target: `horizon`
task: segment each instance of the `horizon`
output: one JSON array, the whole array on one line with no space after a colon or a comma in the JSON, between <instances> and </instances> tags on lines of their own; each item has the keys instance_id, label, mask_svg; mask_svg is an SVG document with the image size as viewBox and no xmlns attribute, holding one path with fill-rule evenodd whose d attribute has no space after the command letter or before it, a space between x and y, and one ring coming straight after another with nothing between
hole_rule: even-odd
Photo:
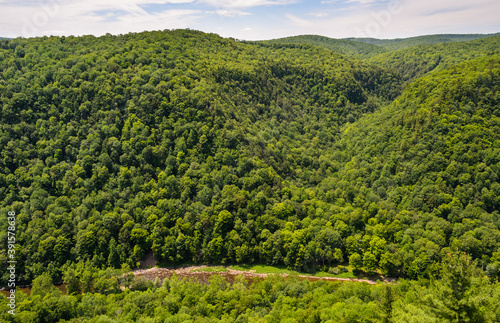
<instances>
[{"instance_id":1,"label":"horizon","mask_svg":"<svg viewBox=\"0 0 500 323\"><path fill-rule=\"evenodd\" d=\"M479 0L473 3L463 0L446 0L439 2L407 0L318 0L314 1L294 0L126 0L119 2L112 0L93 0L82 3L75 0L44 0L40 1L18 0L0 0L1 11L0 16L0 37L9 38L51 36L74 36L93 35L97 37L108 33L115 35L167 29L189 29L218 34L222 37L246 40L266 40L303 35L319 35L334 39L355 38L400 39L431 35L464 34L491 34L500 32L500 20L496 14L500 9L500 2L492 0Z\"/></svg>"},{"instance_id":2,"label":"horizon","mask_svg":"<svg viewBox=\"0 0 500 323\"><path fill-rule=\"evenodd\" d=\"M489 33L462 33L458 34L446 33L439 33L425 34L407 37L387 38L363 37L350 37L336 38L318 34L298 34L285 36L277 38L262 39L254 40L240 39L230 36L223 36L217 33L189 28L173 28L175 29L153 30L146 30L135 32L130 32L119 34L106 33L101 35L86 34L78 35L46 35L30 37L26 38L21 36L13 38L11 37L5 37L0 34L0 39L13 40L20 38L27 39L31 38L52 37L78 37L93 36L97 38L109 35L120 37L129 34L136 34L152 32L160 32L180 30L189 30L209 34L214 34L224 38L233 39L237 41L264 41L284 39L305 36L315 36L327 38L335 40L342 40L365 39L370 39L384 41L402 40L416 38L434 36L469 36L478 35L494 37L500 35L500 31Z\"/></svg>"}]
</instances>

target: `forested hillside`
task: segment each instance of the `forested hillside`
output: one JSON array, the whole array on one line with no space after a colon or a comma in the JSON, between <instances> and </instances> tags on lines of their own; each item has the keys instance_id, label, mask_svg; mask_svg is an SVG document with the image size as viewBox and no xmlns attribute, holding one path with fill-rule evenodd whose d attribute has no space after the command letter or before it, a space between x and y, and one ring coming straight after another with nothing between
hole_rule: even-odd
<instances>
[{"instance_id":1,"label":"forested hillside","mask_svg":"<svg viewBox=\"0 0 500 323\"><path fill-rule=\"evenodd\" d=\"M0 53L3 75L0 87L2 104L0 196L5 217L9 209L19 214L17 226L22 281L27 282L47 270L55 280L61 278L61 266L69 260L73 262L91 261L96 266L118 267L125 262L133 268L146 251L151 250L159 261L165 264L180 264L187 261L224 263L260 261L302 267L300 248L312 235L289 251L281 245L281 255L271 255L264 245L269 237L285 227L299 229L308 213L305 189L314 187L338 165L326 153L338 137L339 127L377 109L380 104L395 97L399 91L399 79L382 69L317 48L273 47L245 44L198 32L182 30L171 32L156 32L125 36L46 38L4 42ZM331 230L321 235L322 239L336 239L335 248L341 249L341 238ZM335 260L330 254L326 261L330 263Z\"/></svg>"},{"instance_id":2,"label":"forested hillside","mask_svg":"<svg viewBox=\"0 0 500 323\"><path fill-rule=\"evenodd\" d=\"M500 53L500 35L494 37L486 38L467 42L446 44L430 45L423 45L389 52L370 58L369 61L379 66L389 69L402 76L405 81L411 81L433 71L443 70L466 60L481 56L487 56Z\"/></svg>"},{"instance_id":3,"label":"forested hillside","mask_svg":"<svg viewBox=\"0 0 500 323\"><path fill-rule=\"evenodd\" d=\"M494 304L500 270L500 36L468 42L420 46L385 52L362 61L378 50L372 46L340 47L346 56L316 43L325 39L303 36L288 42L242 42L188 29L112 36L49 37L0 41L0 239L7 242L8 212L16 212L17 284L30 284L36 279L33 295L25 299L26 321L50 322L61 319L108 319L115 311L114 302L154 304L123 312L122 320L180 315L171 321L225 319L247 321L251 318L312 317L317 321L363 321L358 315L365 312L365 321L449 321L494 322L500 315ZM137 292L121 291L118 283L150 252L162 267L189 264L263 264L286 267L304 272L348 270L353 273L419 280L396 286L392 297L379 287L347 287L293 282L264 281L250 287L243 284L223 287L220 295L200 283L182 287L174 279L160 287L137 281ZM3 287L8 280L6 242L0 245ZM70 293L84 296L62 296L51 289L51 282L66 282ZM188 294L204 295L202 299L186 298ZM90 304L101 303L93 312ZM320 310L326 305L332 312Z\"/></svg>"},{"instance_id":4,"label":"forested hillside","mask_svg":"<svg viewBox=\"0 0 500 323\"><path fill-rule=\"evenodd\" d=\"M360 59L368 58L380 54L387 52L387 50L383 47L363 42L340 39L336 39L315 35L303 35L299 36L288 37L265 41L263 43L281 44L311 45L328 49L350 57L354 57Z\"/></svg>"},{"instance_id":5,"label":"forested hillside","mask_svg":"<svg viewBox=\"0 0 500 323\"><path fill-rule=\"evenodd\" d=\"M299 46L313 46L328 49L340 54L369 62L391 71L399 76L406 82L414 80L436 70L442 70L464 61L480 56L490 55L500 52L500 38L499 34L487 35L444 35L424 36L412 38L388 40L383 40L368 38L359 38L337 39L314 35L307 35L283 38L261 42L265 44L273 44L277 46L282 46L287 44Z\"/></svg>"},{"instance_id":6,"label":"forested hillside","mask_svg":"<svg viewBox=\"0 0 500 323\"><path fill-rule=\"evenodd\" d=\"M500 35L496 33L494 34L445 34L429 35L406 38L388 39L362 38L346 38L345 40L360 42L373 45L377 45L388 50L395 50L422 45L431 45L448 43L459 42L464 42L496 36Z\"/></svg>"},{"instance_id":7,"label":"forested hillside","mask_svg":"<svg viewBox=\"0 0 500 323\"><path fill-rule=\"evenodd\" d=\"M440 267L441 280L419 281L401 280L395 285L382 284L372 285L348 282L311 282L292 277L286 280L276 275L262 280L248 281L240 275L231 285L222 276L212 276L207 285L194 281L181 280L176 276L164 280L162 284L136 279L124 283L128 289L120 292L118 283L127 279L115 277L102 279L98 282L94 293L64 295L52 285L47 273L35 279L30 297L19 291L19 314L15 316L0 311L0 319L5 322L197 322L378 322L497 322L500 318L500 285L488 283L466 255L447 257ZM6 306L4 297L0 293L0 305Z\"/></svg>"},{"instance_id":8,"label":"forested hillside","mask_svg":"<svg viewBox=\"0 0 500 323\"><path fill-rule=\"evenodd\" d=\"M379 265L405 272L409 277L416 278L426 276L432 270L432 264L452 250L461 250L480 260L484 269L493 261L498 267L500 232L500 219L498 213L500 206L499 163L500 141L498 136L500 121L500 56L475 59L442 72L432 74L414 82L393 103L345 128L343 137L339 142L338 150L345 152L342 159L344 167L339 174L319 185L325 193L336 192L344 195L333 195L332 199L344 197L346 192L350 192L347 202L359 205L358 218L351 218L349 225L362 227L365 234L347 238L352 244L352 250L370 251L366 234L385 239L388 244L385 250L393 250L390 254L380 259ZM351 257L365 258L367 254L357 256L355 252Z\"/></svg>"}]
</instances>

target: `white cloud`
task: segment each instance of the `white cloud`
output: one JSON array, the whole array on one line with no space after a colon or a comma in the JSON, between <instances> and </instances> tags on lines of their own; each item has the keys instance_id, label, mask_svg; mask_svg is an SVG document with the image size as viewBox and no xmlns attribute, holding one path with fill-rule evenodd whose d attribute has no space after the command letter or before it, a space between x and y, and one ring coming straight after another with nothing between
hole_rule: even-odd
<instances>
[{"instance_id":1,"label":"white cloud","mask_svg":"<svg viewBox=\"0 0 500 323\"><path fill-rule=\"evenodd\" d=\"M477 0L473 2L466 0L401 0L398 6L391 7L391 3L398 4L392 0L381 4L377 2L377 6L362 5L339 9L332 9L331 16L309 18L308 15L296 15L284 14L290 25L289 31L300 30L295 33L305 33L318 34L337 38L358 36L363 37L390 38L415 36L425 34L450 33L476 33L499 32L491 28L499 25L498 12L500 12L500 1L494 0ZM335 1L322 1L332 3Z\"/></svg>"},{"instance_id":2,"label":"white cloud","mask_svg":"<svg viewBox=\"0 0 500 323\"><path fill-rule=\"evenodd\" d=\"M200 0L198 1L211 6L223 8L247 8L266 5L286 5L291 4L297 2L297 0Z\"/></svg>"},{"instance_id":3,"label":"white cloud","mask_svg":"<svg viewBox=\"0 0 500 323\"><path fill-rule=\"evenodd\" d=\"M207 14L215 14L227 17L232 17L250 15L250 13L239 9L268 5L284 5L293 3L298 0L89 0L85 1L77 0L14 1L0 0L2 4L0 14L0 28L2 36L11 37L23 36L27 37L45 35L52 33L61 34L102 34L108 32L115 32L124 33L134 30L196 27L199 20ZM159 12L151 12L146 5L156 5L156 10L167 4L174 5L187 5L194 10L178 9L170 5L170 10ZM213 7L217 10L206 10L203 6Z\"/></svg>"},{"instance_id":4,"label":"white cloud","mask_svg":"<svg viewBox=\"0 0 500 323\"><path fill-rule=\"evenodd\" d=\"M349 3L355 3L366 4L370 4L378 2L380 2L380 0L322 0L321 3L322 4L330 4Z\"/></svg>"},{"instance_id":5,"label":"white cloud","mask_svg":"<svg viewBox=\"0 0 500 323\"><path fill-rule=\"evenodd\" d=\"M315 22L317 20L310 20L301 18L291 14L285 14L285 17L289 19L294 25L302 27L308 27L312 26Z\"/></svg>"},{"instance_id":6,"label":"white cloud","mask_svg":"<svg viewBox=\"0 0 500 323\"><path fill-rule=\"evenodd\" d=\"M344 2L349 3L355 3L366 4L370 4L378 2L381 2L378 0L348 0Z\"/></svg>"},{"instance_id":7,"label":"white cloud","mask_svg":"<svg viewBox=\"0 0 500 323\"><path fill-rule=\"evenodd\" d=\"M175 9L152 13L147 12L138 4L151 3L172 3L189 2L185 0L172 0L168 1L152 0L139 0L135 1L129 0L122 1L112 0L91 0L85 3L75 0L69 0L61 3L51 2L38 6L18 5L11 3L2 6L0 17L2 29L2 36L11 37L23 36L30 37L45 35L79 35L88 34L101 35L109 32L115 34L172 28L183 28L192 27L200 17L202 11L196 10Z\"/></svg>"},{"instance_id":8,"label":"white cloud","mask_svg":"<svg viewBox=\"0 0 500 323\"><path fill-rule=\"evenodd\" d=\"M498 15L500 11L500 1L496 0L415 0L398 0L401 5L398 9L391 12L389 4L397 0L326 0L305 2L308 0L87 0L0 0L0 36L8 37L44 35L75 35L90 34L101 35L108 32L116 34L146 30L159 30L169 28L189 28L211 31L221 30L221 34L232 37L254 39L266 39L297 34L318 34L338 38L364 35L381 38L405 37L436 33L475 33L496 32L500 30ZM251 19L214 19L214 15L225 17L241 17L252 15ZM254 11L250 9L264 5L266 10ZM284 6L299 2L298 6ZM252 31L243 31L247 27L251 27Z\"/></svg>"},{"instance_id":9,"label":"white cloud","mask_svg":"<svg viewBox=\"0 0 500 323\"><path fill-rule=\"evenodd\" d=\"M325 17L329 16L329 14L324 12L320 13L311 13L307 14L309 16L313 16L319 18Z\"/></svg>"},{"instance_id":10,"label":"white cloud","mask_svg":"<svg viewBox=\"0 0 500 323\"><path fill-rule=\"evenodd\" d=\"M207 13L212 14L214 14L227 17L233 17L240 16L251 15L250 13L238 10L233 10L221 9L219 10L211 11L207 11Z\"/></svg>"}]
</instances>

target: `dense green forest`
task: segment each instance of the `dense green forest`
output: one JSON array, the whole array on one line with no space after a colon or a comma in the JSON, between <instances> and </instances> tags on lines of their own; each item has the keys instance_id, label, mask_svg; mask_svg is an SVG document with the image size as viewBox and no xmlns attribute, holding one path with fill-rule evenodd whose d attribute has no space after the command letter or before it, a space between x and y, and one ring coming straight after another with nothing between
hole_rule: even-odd
<instances>
[{"instance_id":1,"label":"dense green forest","mask_svg":"<svg viewBox=\"0 0 500 323\"><path fill-rule=\"evenodd\" d=\"M122 312L124 321L157 316L179 321L222 318L247 322L251 318L304 316L304 321L391 321L377 310L386 287L319 283L267 281L251 284L224 285L216 296L210 286L165 281L162 288L138 281L139 290L121 292L118 284L124 272L136 268L146 253L152 253L160 265L259 263L292 268L303 272L332 271L341 264L357 274L373 274L408 279L394 285L394 322L414 320L397 315L415 315L415 322L432 321L494 322L500 315L491 300L500 292L496 284L500 273L500 71L499 36L470 41L381 51L376 45L349 45L347 40L331 46L323 38L308 36L291 41L243 42L191 30L169 30L116 36L48 37L0 41L0 240L7 241L8 212L16 212L17 283L38 286L25 302L26 321L54 322L44 317L109 321L119 304L154 304ZM455 292L443 266L470 268L468 291ZM8 285L7 243L0 244L1 286ZM52 282L66 282L74 295L63 296L51 290ZM459 308L446 312L449 293L461 301ZM467 256L449 259L454 252L465 252ZM205 300L184 298L194 292ZM466 259L469 265L449 265ZM266 301L258 290L270 292ZM158 305L168 305L166 309L156 313Z\"/></svg>"},{"instance_id":2,"label":"dense green forest","mask_svg":"<svg viewBox=\"0 0 500 323\"><path fill-rule=\"evenodd\" d=\"M396 284L382 284L372 285L348 282L310 282L291 277L286 280L278 275L261 280L248 281L240 275L232 284L216 274L205 284L191 280L181 280L175 276L160 283L147 280L120 276L118 272L102 271L97 273L95 292L80 294L78 290L73 290L66 296L55 288L47 274L42 274L34 280L31 296L19 291L18 302L20 312L16 317L1 311L0 316L3 322L161 322L380 322L498 322L500 318L500 285L489 283L466 255L452 254L440 266L440 279L423 280L419 281L401 280ZM0 303L5 307L5 297L0 293ZM128 287L124 292L119 287L120 282Z\"/></svg>"},{"instance_id":3,"label":"dense green forest","mask_svg":"<svg viewBox=\"0 0 500 323\"><path fill-rule=\"evenodd\" d=\"M388 50L395 50L422 45L431 45L456 42L464 42L496 36L500 36L499 32L494 34L445 34L429 35L405 38L389 39L361 38L345 38L344 40L359 42L379 46Z\"/></svg>"},{"instance_id":4,"label":"dense green forest","mask_svg":"<svg viewBox=\"0 0 500 323\"><path fill-rule=\"evenodd\" d=\"M303 35L301 36L296 36L263 41L264 43L279 44L286 44L309 45L325 48L347 56L363 59L387 52L388 51L384 47L359 41L353 41L341 39L334 39L322 36L314 35Z\"/></svg>"},{"instance_id":5,"label":"dense green forest","mask_svg":"<svg viewBox=\"0 0 500 323\"><path fill-rule=\"evenodd\" d=\"M489 56L500 53L500 36L499 36L462 43L441 44L433 45L422 45L395 51L392 51L372 57L369 61L381 67L392 70L401 76L406 81L411 81L423 76L433 71L437 71L449 68L466 60L477 57L484 56Z\"/></svg>"},{"instance_id":6,"label":"dense green forest","mask_svg":"<svg viewBox=\"0 0 500 323\"><path fill-rule=\"evenodd\" d=\"M428 54L429 51L444 50L447 52L442 54L450 54L453 49L458 49L467 52L473 48L473 46L463 48L464 42L499 36L499 34L446 34L442 35L431 35L397 39L352 38L337 39L316 35L305 35L295 36L263 41L263 43L282 44L310 45L325 48L340 53L344 55L361 59L365 59L385 53L390 53L396 55L401 55L397 50L412 48L407 51L401 51L407 55L419 55ZM429 47L423 46L424 50L417 52L413 52L416 46L425 45L438 45L455 42L461 43L457 46L453 47ZM390 60L384 61L383 59L378 62L390 67L394 62ZM420 59L418 63L424 63L430 59ZM411 62L413 65L418 58L412 57ZM494 44L490 44L493 51L497 48ZM424 71L429 73L429 70ZM419 76L426 74L422 73ZM479 44L485 44L481 42Z\"/></svg>"},{"instance_id":7,"label":"dense green forest","mask_svg":"<svg viewBox=\"0 0 500 323\"><path fill-rule=\"evenodd\" d=\"M262 262L312 268L319 265L301 251L315 235L298 229L321 228L326 223L302 224L304 219L311 221L309 204L321 201L309 198L320 181L337 166L329 153L343 123L355 120L398 94L400 81L396 76L379 68L318 48L278 48L244 44L207 34L183 30L171 32L157 32L117 37L49 38L3 42L2 121L1 198L5 217L9 209L17 213L18 242L24 247L18 252L24 268L20 280L27 282L47 270L55 280L62 276L61 266L69 260L76 262L91 260L96 266L119 266L125 262L133 268L146 251L151 250L159 261L167 264L193 262ZM344 261L337 251L335 260L331 254L342 247L341 237L332 229L324 228L320 238L333 242L331 253L322 257L321 264ZM267 245L267 240L282 234L291 236L275 246ZM284 243L294 243L298 246L290 250ZM279 248L279 254L272 253L272 248ZM326 214L320 221L329 221Z\"/></svg>"}]
</instances>

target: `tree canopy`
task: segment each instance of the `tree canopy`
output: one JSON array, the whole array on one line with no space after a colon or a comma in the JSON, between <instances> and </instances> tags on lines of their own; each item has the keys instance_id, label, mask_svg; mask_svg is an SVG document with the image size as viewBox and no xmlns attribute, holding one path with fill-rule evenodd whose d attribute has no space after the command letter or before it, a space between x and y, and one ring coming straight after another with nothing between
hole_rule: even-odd
<instances>
[{"instance_id":1,"label":"tree canopy","mask_svg":"<svg viewBox=\"0 0 500 323\"><path fill-rule=\"evenodd\" d=\"M206 308L194 313L188 299L185 304L165 286L158 295L148 291L149 282L133 282L142 291L120 294L121 268L135 269L146 254L152 254L161 265L258 263L283 266L306 272L338 270L340 264L355 272L419 280L418 286L432 291L432 297L404 289L405 300L396 314L404 321L409 312L438 320L479 321L477 309L487 305L454 289L446 275L431 285L422 282L440 275L442 263L450 266L449 253L465 252L477 278L497 282L500 272L500 88L499 36L469 42L418 46L384 53L362 61L310 43L325 40L306 37L287 42L244 42L190 30L168 30L115 36L49 37L0 41L0 238L7 241L7 212L16 212L18 283L35 285L32 298L52 294L61 311L47 315L69 320L77 315L108 320L106 306L123 297L158 298L158 305L172 297L170 313L209 317L212 312L234 318L245 314L244 308L213 309L226 295L212 302L206 286L190 285L193 290L203 290ZM338 309L330 315L309 304L293 315L338 321L342 305L364 304L363 310L344 315L368 314L377 307L375 294L393 292L367 289L366 294L346 295L341 306L331 299L328 304ZM299 295L322 293L335 287L276 284ZM273 301L245 300L256 316L275 315L260 309L275 306ZM7 285L7 244L0 244L1 282ZM85 294L84 298L56 295L49 282L65 282L71 295ZM435 303L433 297L466 300L456 307ZM91 314L78 307L83 302L104 304ZM297 307L295 297L288 306L278 302L279 311ZM478 282L498 293L493 283ZM422 308L410 299L422 298ZM239 294L234 284L227 293ZM466 281L468 288L475 285L475 280ZM264 282L258 288L273 288Z\"/></svg>"}]
</instances>

